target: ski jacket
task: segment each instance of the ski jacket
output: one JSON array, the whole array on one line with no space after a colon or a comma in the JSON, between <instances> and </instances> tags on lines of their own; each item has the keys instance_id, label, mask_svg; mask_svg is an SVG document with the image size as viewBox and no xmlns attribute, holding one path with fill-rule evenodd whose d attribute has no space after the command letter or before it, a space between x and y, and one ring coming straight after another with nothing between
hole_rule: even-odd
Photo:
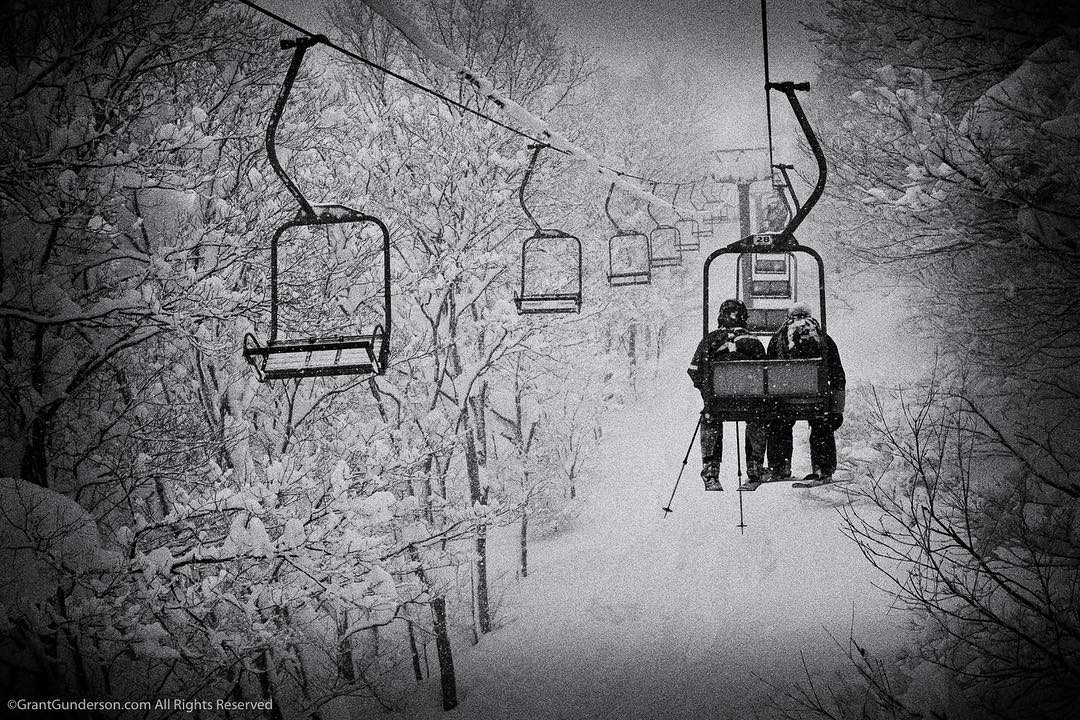
<instances>
[{"instance_id":1,"label":"ski jacket","mask_svg":"<svg viewBox=\"0 0 1080 720\"><path fill-rule=\"evenodd\" d=\"M690 366L687 371L695 387L701 390L705 377L706 367L709 363L733 360L742 360L765 359L766 349L758 339L748 334L747 329L740 327L731 328L721 327L707 334L700 342L693 356Z\"/></svg>"}]
</instances>

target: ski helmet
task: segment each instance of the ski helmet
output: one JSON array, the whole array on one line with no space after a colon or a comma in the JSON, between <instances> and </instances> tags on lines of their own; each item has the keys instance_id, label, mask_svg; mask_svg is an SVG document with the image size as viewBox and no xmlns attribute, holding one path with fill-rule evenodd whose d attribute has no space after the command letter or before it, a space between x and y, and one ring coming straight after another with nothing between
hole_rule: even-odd
<instances>
[{"instance_id":1,"label":"ski helmet","mask_svg":"<svg viewBox=\"0 0 1080 720\"><path fill-rule=\"evenodd\" d=\"M721 327L745 327L748 316L748 312L744 303L736 299L728 299L721 304L717 321Z\"/></svg>"}]
</instances>

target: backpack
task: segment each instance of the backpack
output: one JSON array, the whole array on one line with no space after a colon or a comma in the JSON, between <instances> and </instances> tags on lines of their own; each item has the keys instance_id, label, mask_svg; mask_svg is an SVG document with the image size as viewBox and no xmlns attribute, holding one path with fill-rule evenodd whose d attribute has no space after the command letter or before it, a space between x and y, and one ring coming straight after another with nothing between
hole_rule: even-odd
<instances>
[{"instance_id":1,"label":"backpack","mask_svg":"<svg viewBox=\"0 0 1080 720\"><path fill-rule=\"evenodd\" d=\"M787 356L791 358L811 358L822 357L823 342L821 329L819 323L811 317L800 317L789 322L786 328L784 337Z\"/></svg>"}]
</instances>

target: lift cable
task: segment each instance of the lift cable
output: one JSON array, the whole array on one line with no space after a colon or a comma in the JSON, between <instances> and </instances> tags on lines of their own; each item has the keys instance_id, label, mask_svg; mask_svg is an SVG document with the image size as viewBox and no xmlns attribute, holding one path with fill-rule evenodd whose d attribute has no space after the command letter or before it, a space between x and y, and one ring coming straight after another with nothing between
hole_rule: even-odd
<instances>
[{"instance_id":1,"label":"lift cable","mask_svg":"<svg viewBox=\"0 0 1080 720\"><path fill-rule=\"evenodd\" d=\"M518 129L483 112L385 67L334 42L324 35L313 32L261 6L252 0L237 0L242 4L301 34L305 35L350 58L401 81L409 86L435 97L443 102L490 122L528 140L534 144L539 144L568 156L574 156L574 151L558 147L545 140ZM613 174L617 177L651 183L651 179L614 169L604 164L598 164L599 169ZM648 193L640 188L627 187L628 191L641 196L643 200L648 200ZM551 132L542 129L539 134L548 139L552 138ZM500 99L489 97L496 105L504 109ZM466 79L475 84L476 77L465 75ZM664 204L668 203L661 198L653 198Z\"/></svg>"},{"instance_id":2,"label":"lift cable","mask_svg":"<svg viewBox=\"0 0 1080 720\"><path fill-rule=\"evenodd\" d=\"M542 142L526 133L485 114L434 89L425 86L398 73L335 43L324 35L311 32L305 28L292 22L287 19L268 10L249 0L237 0L241 3L292 29L309 37L346 56L403 82L410 86L429 94L448 104L477 116L536 143Z\"/></svg>"},{"instance_id":3,"label":"lift cable","mask_svg":"<svg viewBox=\"0 0 1080 720\"><path fill-rule=\"evenodd\" d=\"M774 166L774 146L771 107L769 50L768 39L767 4L767 0L761 0L762 33L766 107L769 159L770 175Z\"/></svg>"}]
</instances>

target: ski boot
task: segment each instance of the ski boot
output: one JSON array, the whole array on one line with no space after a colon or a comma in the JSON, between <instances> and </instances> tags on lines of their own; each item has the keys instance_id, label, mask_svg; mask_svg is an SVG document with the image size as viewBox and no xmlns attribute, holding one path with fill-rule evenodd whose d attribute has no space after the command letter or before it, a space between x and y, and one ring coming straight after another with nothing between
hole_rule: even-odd
<instances>
[{"instance_id":1,"label":"ski boot","mask_svg":"<svg viewBox=\"0 0 1080 720\"><path fill-rule=\"evenodd\" d=\"M719 464L714 462L705 462L701 474L704 485L706 491L722 491L723 489L718 477L719 471Z\"/></svg>"}]
</instances>

